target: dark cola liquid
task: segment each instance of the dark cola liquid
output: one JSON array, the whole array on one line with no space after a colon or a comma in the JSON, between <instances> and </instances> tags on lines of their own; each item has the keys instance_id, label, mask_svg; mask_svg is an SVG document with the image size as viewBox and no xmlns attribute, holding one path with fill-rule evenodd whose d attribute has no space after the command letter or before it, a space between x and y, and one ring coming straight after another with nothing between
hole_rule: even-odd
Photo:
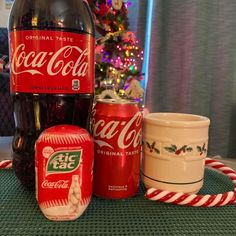
<instances>
[{"instance_id":1,"label":"dark cola liquid","mask_svg":"<svg viewBox=\"0 0 236 236\"><path fill-rule=\"evenodd\" d=\"M12 93L14 105L14 114L16 130L13 140L13 167L16 175L23 185L30 189L34 189L35 184L34 157L35 153L34 148L35 142L42 131L47 128L59 124L73 124L88 129L89 127L89 121L93 100L94 94L44 94L22 93L17 92ZM89 34L94 36L94 27L90 11L86 3L80 0L15 0L11 11L9 25L9 31L30 30L44 30L68 32L83 34Z\"/></svg>"}]
</instances>

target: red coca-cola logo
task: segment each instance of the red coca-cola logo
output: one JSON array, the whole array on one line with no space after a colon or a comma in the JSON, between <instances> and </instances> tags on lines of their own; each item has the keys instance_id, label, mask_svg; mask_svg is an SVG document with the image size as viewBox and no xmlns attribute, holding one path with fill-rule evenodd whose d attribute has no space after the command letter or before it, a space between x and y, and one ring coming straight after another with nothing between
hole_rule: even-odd
<instances>
[{"instance_id":1,"label":"red coca-cola logo","mask_svg":"<svg viewBox=\"0 0 236 236\"><path fill-rule=\"evenodd\" d=\"M96 109L93 110L92 126L93 132L94 142L101 147L107 147L111 149L119 148L120 149L126 149L130 148L133 149L137 147L141 144L141 130L142 116L141 112L137 112L131 119L126 121L122 120L98 119L95 118L96 114Z\"/></svg>"},{"instance_id":2,"label":"red coca-cola logo","mask_svg":"<svg viewBox=\"0 0 236 236\"><path fill-rule=\"evenodd\" d=\"M26 45L21 43L15 50L12 59L11 67L12 73L16 75L24 73L29 73L32 75L38 74L45 75L44 68L45 68L48 75L52 76L59 75L63 76L85 77L88 71L88 49L81 49L80 47L76 46L69 45L65 46L54 52L52 51L42 51L38 52L33 50L28 52L25 51ZM75 53L77 53L77 57L75 57Z\"/></svg>"},{"instance_id":3,"label":"red coca-cola logo","mask_svg":"<svg viewBox=\"0 0 236 236\"><path fill-rule=\"evenodd\" d=\"M45 179L42 183L42 188L48 188L61 189L65 189L69 188L69 181L67 180L61 180L53 182L46 180Z\"/></svg>"}]
</instances>

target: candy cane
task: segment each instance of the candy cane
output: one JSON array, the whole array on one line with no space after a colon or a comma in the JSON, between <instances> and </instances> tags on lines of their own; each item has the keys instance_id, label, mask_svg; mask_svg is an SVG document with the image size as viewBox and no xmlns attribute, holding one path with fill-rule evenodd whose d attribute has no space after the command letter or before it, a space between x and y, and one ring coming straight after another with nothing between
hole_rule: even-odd
<instances>
[{"instance_id":1,"label":"candy cane","mask_svg":"<svg viewBox=\"0 0 236 236\"><path fill-rule=\"evenodd\" d=\"M234 185L234 190L222 194L212 195L200 195L184 193L171 192L169 191L150 188L146 191L145 197L150 200L157 201L159 201L167 203L171 203L179 205L187 205L197 207L206 207L221 206L228 205L232 204L236 202L236 173L234 170L215 160L210 158L206 158L205 165L217 170L224 174L228 176L233 183Z\"/></svg>"},{"instance_id":2,"label":"candy cane","mask_svg":"<svg viewBox=\"0 0 236 236\"><path fill-rule=\"evenodd\" d=\"M0 161L0 169L3 169L12 168L12 161L10 160L2 160L4 161Z\"/></svg>"}]
</instances>

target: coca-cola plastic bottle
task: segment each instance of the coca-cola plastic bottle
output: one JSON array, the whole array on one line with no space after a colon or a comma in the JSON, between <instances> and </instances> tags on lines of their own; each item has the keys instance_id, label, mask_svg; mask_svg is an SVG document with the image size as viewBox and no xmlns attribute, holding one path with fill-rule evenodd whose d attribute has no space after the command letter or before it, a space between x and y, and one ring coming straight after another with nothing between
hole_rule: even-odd
<instances>
[{"instance_id":1,"label":"coca-cola plastic bottle","mask_svg":"<svg viewBox=\"0 0 236 236\"><path fill-rule=\"evenodd\" d=\"M41 132L48 127L60 124L73 124L88 129L89 125L89 118L92 106L94 94L94 24L90 10L86 1L78 0L15 0L9 18L10 59L11 73L11 92L13 96L16 131L13 140L13 165L16 175L24 186L30 188L34 188L35 177L34 168L34 157L35 153L34 148L35 142Z\"/></svg>"}]
</instances>

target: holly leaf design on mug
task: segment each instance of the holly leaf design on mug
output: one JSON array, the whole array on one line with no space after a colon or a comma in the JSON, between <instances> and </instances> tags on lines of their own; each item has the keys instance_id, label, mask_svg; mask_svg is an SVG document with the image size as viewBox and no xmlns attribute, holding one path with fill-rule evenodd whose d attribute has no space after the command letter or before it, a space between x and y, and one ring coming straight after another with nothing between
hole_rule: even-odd
<instances>
[{"instance_id":1,"label":"holly leaf design on mug","mask_svg":"<svg viewBox=\"0 0 236 236\"><path fill-rule=\"evenodd\" d=\"M201 156L202 154L207 152L206 146L205 142L201 148L201 146L197 146L197 150L200 154Z\"/></svg>"},{"instance_id":2,"label":"holly leaf design on mug","mask_svg":"<svg viewBox=\"0 0 236 236\"><path fill-rule=\"evenodd\" d=\"M154 146L156 146L156 142L154 140L151 145L150 143L146 141L146 144L148 148L151 153L154 151L156 152L154 153L160 154L160 150L159 149Z\"/></svg>"},{"instance_id":3,"label":"holly leaf design on mug","mask_svg":"<svg viewBox=\"0 0 236 236\"><path fill-rule=\"evenodd\" d=\"M186 151L189 152L193 151L193 148L192 147L188 147L187 146Z\"/></svg>"},{"instance_id":4,"label":"holly leaf design on mug","mask_svg":"<svg viewBox=\"0 0 236 236\"><path fill-rule=\"evenodd\" d=\"M164 147L165 150L171 153L175 153L177 149L177 146L172 144L171 145L170 147Z\"/></svg>"},{"instance_id":5,"label":"holly leaf design on mug","mask_svg":"<svg viewBox=\"0 0 236 236\"><path fill-rule=\"evenodd\" d=\"M146 143L147 147L150 149L151 149L151 145L147 142Z\"/></svg>"},{"instance_id":6,"label":"holly leaf design on mug","mask_svg":"<svg viewBox=\"0 0 236 236\"><path fill-rule=\"evenodd\" d=\"M177 155L181 155L179 154L187 152L192 152L193 150L193 148L189 146L185 145L183 145L183 146L179 148L175 145L171 144L171 145L169 148L168 146L164 148L165 150L171 153L173 153Z\"/></svg>"},{"instance_id":7,"label":"holly leaf design on mug","mask_svg":"<svg viewBox=\"0 0 236 236\"><path fill-rule=\"evenodd\" d=\"M156 144L156 142L154 141L151 146L151 147L153 150Z\"/></svg>"},{"instance_id":8,"label":"holly leaf design on mug","mask_svg":"<svg viewBox=\"0 0 236 236\"><path fill-rule=\"evenodd\" d=\"M160 154L160 153L159 149L155 148L154 147L154 151L158 154Z\"/></svg>"}]
</instances>

